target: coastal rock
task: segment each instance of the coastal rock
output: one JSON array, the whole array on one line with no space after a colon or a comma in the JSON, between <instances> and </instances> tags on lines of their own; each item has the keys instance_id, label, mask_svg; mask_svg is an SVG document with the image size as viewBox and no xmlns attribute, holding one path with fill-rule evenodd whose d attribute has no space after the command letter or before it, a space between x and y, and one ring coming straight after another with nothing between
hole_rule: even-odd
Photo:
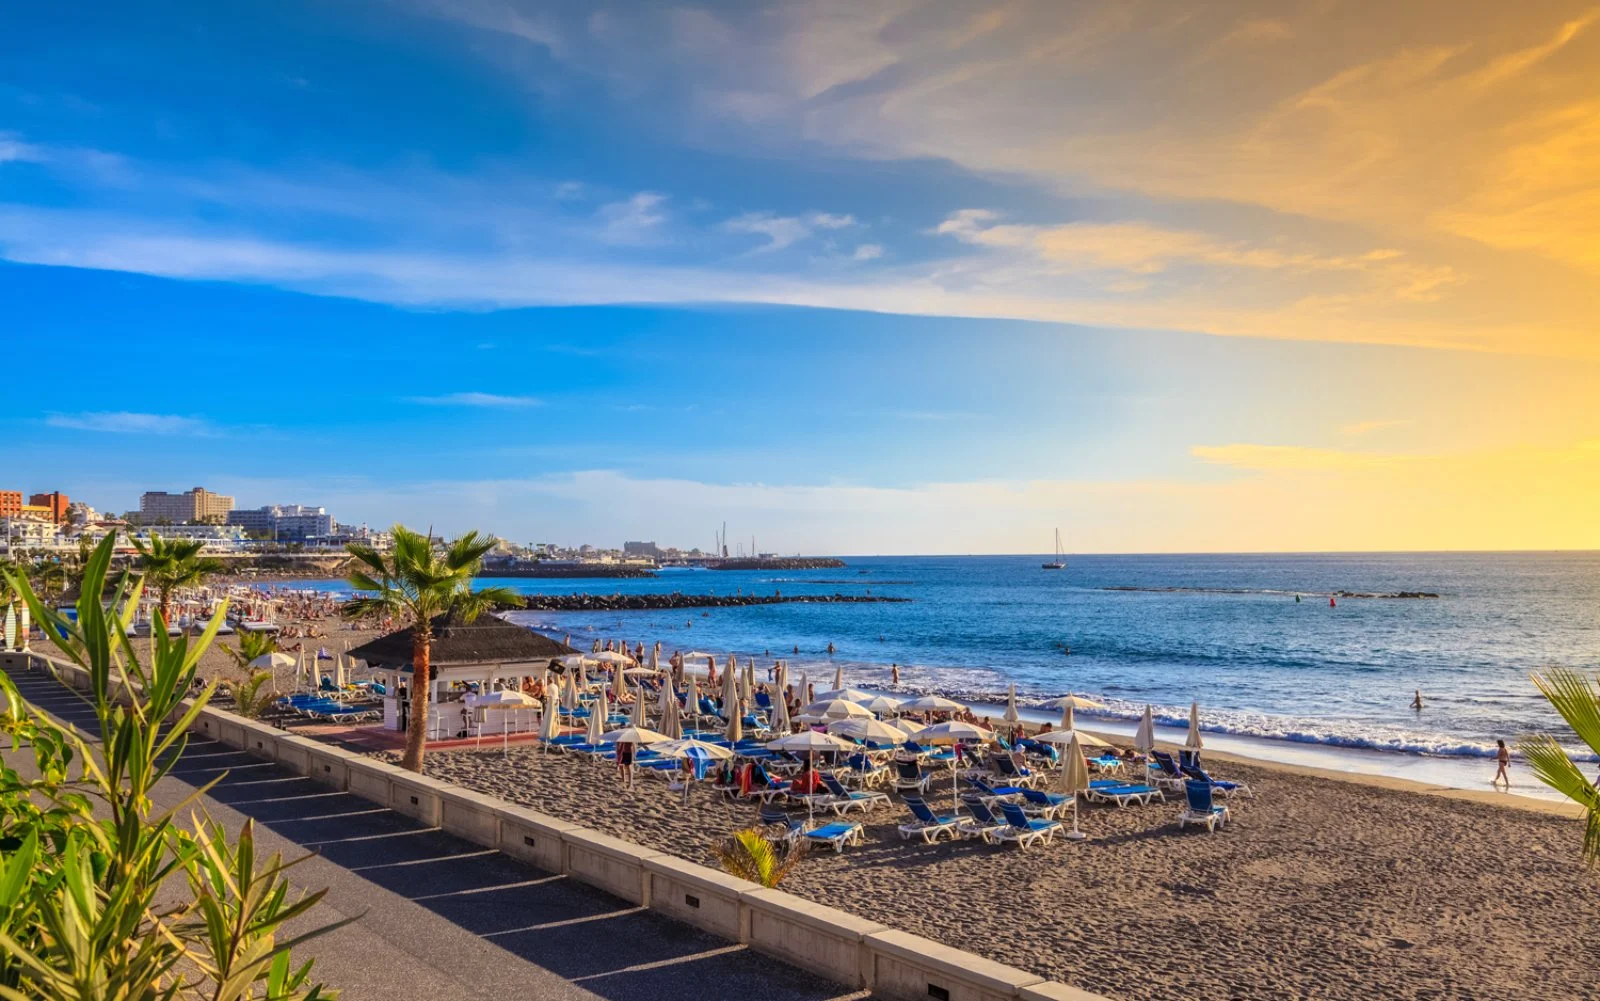
<instances>
[{"instance_id":1,"label":"coastal rock","mask_svg":"<svg viewBox=\"0 0 1600 1001\"><path fill-rule=\"evenodd\" d=\"M526 598L522 607L527 610L542 611L618 611L734 607L795 603L897 603L910 601L904 598L870 595L779 595L729 595L685 594L676 592L671 594L553 595L533 595Z\"/></svg>"}]
</instances>

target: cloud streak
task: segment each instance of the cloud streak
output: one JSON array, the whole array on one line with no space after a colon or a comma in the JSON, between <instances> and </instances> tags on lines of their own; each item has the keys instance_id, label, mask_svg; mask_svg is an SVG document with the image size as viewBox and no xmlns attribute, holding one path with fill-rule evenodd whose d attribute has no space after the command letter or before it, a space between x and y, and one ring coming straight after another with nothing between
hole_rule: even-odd
<instances>
[{"instance_id":1,"label":"cloud streak","mask_svg":"<svg viewBox=\"0 0 1600 1001\"><path fill-rule=\"evenodd\" d=\"M117 411L105 412L51 413L45 419L45 425L60 429L120 434L174 436L211 436L218 433L215 427L201 418L176 415Z\"/></svg>"},{"instance_id":2,"label":"cloud streak","mask_svg":"<svg viewBox=\"0 0 1600 1001\"><path fill-rule=\"evenodd\" d=\"M506 395L469 391L441 395L408 397L408 402L430 406L453 407L468 407L502 409L515 409L539 406L543 405L543 401L535 397L522 395Z\"/></svg>"}]
</instances>

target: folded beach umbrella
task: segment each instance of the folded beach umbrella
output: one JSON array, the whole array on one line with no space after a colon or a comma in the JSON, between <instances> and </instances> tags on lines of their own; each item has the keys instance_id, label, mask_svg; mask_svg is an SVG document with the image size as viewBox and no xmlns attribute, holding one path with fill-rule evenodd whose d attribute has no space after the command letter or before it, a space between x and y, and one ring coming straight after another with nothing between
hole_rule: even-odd
<instances>
[{"instance_id":1,"label":"folded beach umbrella","mask_svg":"<svg viewBox=\"0 0 1600 1001\"><path fill-rule=\"evenodd\" d=\"M836 666L836 671L833 686L834 690L842 690L844 687L842 679L842 665Z\"/></svg>"},{"instance_id":2,"label":"folded beach umbrella","mask_svg":"<svg viewBox=\"0 0 1600 1001\"><path fill-rule=\"evenodd\" d=\"M635 694L636 696L632 706L631 721L633 725L642 727L646 723L645 704L645 690L641 684Z\"/></svg>"},{"instance_id":3,"label":"folded beach umbrella","mask_svg":"<svg viewBox=\"0 0 1600 1001\"><path fill-rule=\"evenodd\" d=\"M661 731L675 740L682 738L682 732L679 707L674 696L667 704L662 716Z\"/></svg>"},{"instance_id":4,"label":"folded beach umbrella","mask_svg":"<svg viewBox=\"0 0 1600 1001\"><path fill-rule=\"evenodd\" d=\"M700 715L698 683L693 676L685 676L684 680L685 686L685 697L684 704L685 710L697 723Z\"/></svg>"},{"instance_id":5,"label":"folded beach umbrella","mask_svg":"<svg viewBox=\"0 0 1600 1001\"><path fill-rule=\"evenodd\" d=\"M547 689L542 712L540 731L540 737L546 741L552 740L559 734L559 721L556 697L553 690Z\"/></svg>"},{"instance_id":6,"label":"folded beach umbrella","mask_svg":"<svg viewBox=\"0 0 1600 1001\"><path fill-rule=\"evenodd\" d=\"M967 706L959 702L939 696L929 695L903 703L900 708L903 711L952 713L967 710Z\"/></svg>"},{"instance_id":7,"label":"folded beach umbrella","mask_svg":"<svg viewBox=\"0 0 1600 1001\"><path fill-rule=\"evenodd\" d=\"M676 694L670 676L662 678L663 682L659 690L658 707L658 714L664 718L671 707L676 706Z\"/></svg>"},{"instance_id":8,"label":"folded beach umbrella","mask_svg":"<svg viewBox=\"0 0 1600 1001\"><path fill-rule=\"evenodd\" d=\"M1134 747L1143 753L1148 754L1154 750L1155 744L1153 716L1151 707L1147 704L1145 708L1134 738Z\"/></svg>"},{"instance_id":9,"label":"folded beach umbrella","mask_svg":"<svg viewBox=\"0 0 1600 1001\"><path fill-rule=\"evenodd\" d=\"M1087 765L1078 736L1074 734L1066 749L1063 768L1063 792L1073 796L1073 829L1067 836L1072 839L1081 839L1086 836L1078 828L1078 806L1077 797L1089 790L1090 784Z\"/></svg>"},{"instance_id":10,"label":"folded beach umbrella","mask_svg":"<svg viewBox=\"0 0 1600 1001\"><path fill-rule=\"evenodd\" d=\"M1190 712L1188 733L1185 742L1185 748L1200 750L1203 746L1200 732L1198 703L1196 699L1192 703Z\"/></svg>"},{"instance_id":11,"label":"folded beach umbrella","mask_svg":"<svg viewBox=\"0 0 1600 1001\"><path fill-rule=\"evenodd\" d=\"M345 658L335 653L334 682L336 689L343 691L347 683L347 672Z\"/></svg>"},{"instance_id":12,"label":"folded beach umbrella","mask_svg":"<svg viewBox=\"0 0 1600 1001\"><path fill-rule=\"evenodd\" d=\"M561 705L570 713L576 709L578 704L576 678L570 674L563 676L561 688Z\"/></svg>"},{"instance_id":13,"label":"folded beach umbrella","mask_svg":"<svg viewBox=\"0 0 1600 1001\"><path fill-rule=\"evenodd\" d=\"M303 659L303 651L297 651L295 661L295 668L296 688L299 689L304 685L305 669ZM310 686L315 688L315 685Z\"/></svg>"},{"instance_id":14,"label":"folded beach umbrella","mask_svg":"<svg viewBox=\"0 0 1600 1001\"><path fill-rule=\"evenodd\" d=\"M591 711L588 721L585 740L592 745L601 742L604 732L605 713L604 708L604 700L600 701Z\"/></svg>"},{"instance_id":15,"label":"folded beach umbrella","mask_svg":"<svg viewBox=\"0 0 1600 1001\"><path fill-rule=\"evenodd\" d=\"M1015 683L1010 683L1006 708L1002 718L1013 729L1020 729L1020 718L1016 703Z\"/></svg>"},{"instance_id":16,"label":"folded beach umbrella","mask_svg":"<svg viewBox=\"0 0 1600 1001\"><path fill-rule=\"evenodd\" d=\"M723 710L726 720L726 737L731 742L737 743L742 737L742 708L739 697L736 664L723 675Z\"/></svg>"},{"instance_id":17,"label":"folded beach umbrella","mask_svg":"<svg viewBox=\"0 0 1600 1001\"><path fill-rule=\"evenodd\" d=\"M771 728L772 732L780 735L789 733L792 729L792 723L789 717L786 687L787 673L786 666L781 665L777 668L775 683L776 691L773 698L771 716Z\"/></svg>"}]
</instances>

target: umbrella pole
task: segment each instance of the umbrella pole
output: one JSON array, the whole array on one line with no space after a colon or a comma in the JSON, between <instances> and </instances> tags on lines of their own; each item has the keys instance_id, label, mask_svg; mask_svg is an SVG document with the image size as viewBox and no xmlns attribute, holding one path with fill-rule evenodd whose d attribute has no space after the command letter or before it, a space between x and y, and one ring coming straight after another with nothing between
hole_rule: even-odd
<instances>
[{"instance_id":1,"label":"umbrella pole","mask_svg":"<svg viewBox=\"0 0 1600 1001\"><path fill-rule=\"evenodd\" d=\"M1066 836L1070 839L1075 840L1082 840L1087 836L1079 829L1078 822L1078 809L1077 794L1074 794L1073 805L1073 830Z\"/></svg>"}]
</instances>

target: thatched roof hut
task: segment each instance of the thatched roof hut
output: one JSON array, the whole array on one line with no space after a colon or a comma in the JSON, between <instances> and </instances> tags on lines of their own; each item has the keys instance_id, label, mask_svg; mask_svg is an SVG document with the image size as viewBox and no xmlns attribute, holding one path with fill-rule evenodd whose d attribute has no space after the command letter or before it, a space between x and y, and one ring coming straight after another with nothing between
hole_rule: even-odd
<instances>
[{"instance_id":1,"label":"thatched roof hut","mask_svg":"<svg viewBox=\"0 0 1600 1001\"><path fill-rule=\"evenodd\" d=\"M552 659L577 652L569 646L487 613L470 621L453 609L432 619L431 672L437 680L451 676L464 679L486 678L517 672L531 674L546 667ZM375 670L410 673L415 627L409 627L380 637L348 651L348 657L364 661Z\"/></svg>"}]
</instances>

